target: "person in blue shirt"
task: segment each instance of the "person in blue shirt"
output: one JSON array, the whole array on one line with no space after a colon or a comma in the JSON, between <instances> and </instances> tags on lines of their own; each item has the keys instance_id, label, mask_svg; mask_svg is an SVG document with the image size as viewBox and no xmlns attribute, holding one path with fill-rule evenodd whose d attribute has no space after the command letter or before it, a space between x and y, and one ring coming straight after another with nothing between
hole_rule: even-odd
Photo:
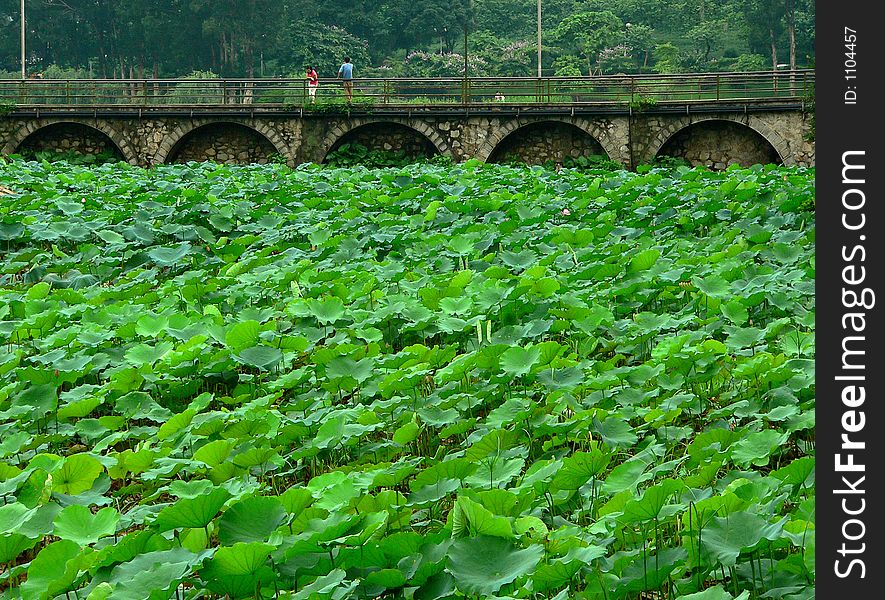
<instances>
[{"instance_id":1,"label":"person in blue shirt","mask_svg":"<svg viewBox=\"0 0 885 600\"><path fill-rule=\"evenodd\" d=\"M344 62L339 69L337 74L337 78L342 78L346 100L349 104L352 100L353 90L353 67L349 57L345 57Z\"/></svg>"}]
</instances>

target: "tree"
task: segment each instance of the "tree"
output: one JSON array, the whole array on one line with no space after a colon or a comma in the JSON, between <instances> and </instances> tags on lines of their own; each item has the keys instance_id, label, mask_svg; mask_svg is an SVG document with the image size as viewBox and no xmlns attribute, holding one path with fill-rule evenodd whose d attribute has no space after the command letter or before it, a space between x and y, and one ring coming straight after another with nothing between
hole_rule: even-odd
<instances>
[{"instance_id":1,"label":"tree","mask_svg":"<svg viewBox=\"0 0 885 600\"><path fill-rule=\"evenodd\" d=\"M670 73L675 73L680 71L680 56L678 48L674 45L670 43L656 45L655 52L658 59L655 65L655 70L659 73L665 74Z\"/></svg>"},{"instance_id":2,"label":"tree","mask_svg":"<svg viewBox=\"0 0 885 600\"><path fill-rule=\"evenodd\" d=\"M594 73L594 66L598 61L599 53L606 48L617 45L623 37L624 24L619 18L609 11L600 12L581 12L569 16L551 33L551 40L567 51L585 58L589 74Z\"/></svg>"},{"instance_id":3,"label":"tree","mask_svg":"<svg viewBox=\"0 0 885 600\"><path fill-rule=\"evenodd\" d=\"M744 12L749 33L751 50L767 46L770 53L772 64L772 69L777 69L778 61L778 40L782 31L782 24L784 15L785 5L783 0L747 0L744 4Z\"/></svg>"},{"instance_id":4,"label":"tree","mask_svg":"<svg viewBox=\"0 0 885 600\"><path fill-rule=\"evenodd\" d=\"M630 49L639 67L645 69L648 65L650 55L654 45L653 37L654 31L650 26L642 24L635 24L628 22L626 27L625 42Z\"/></svg>"},{"instance_id":5,"label":"tree","mask_svg":"<svg viewBox=\"0 0 885 600\"><path fill-rule=\"evenodd\" d=\"M28 0L28 59L33 69L54 73L90 72L97 77L177 77L196 71L213 71L229 78L290 73L309 62L332 69L342 53L353 54L361 70L386 66L385 72L406 73L405 57L416 53L464 54L465 24L469 35L468 56L479 55L485 62L483 74L527 76L533 75L537 0L127 0ZM767 55L776 67L780 51L788 51L791 68L814 54L814 1L806 0L543 0L544 67L550 70L555 60L571 56L581 61L580 72L688 69L706 70L733 65L741 55ZM17 76L19 60L19 0L0 0L0 67ZM653 49L663 45L665 56L672 46L676 54L664 57Z\"/></svg>"},{"instance_id":6,"label":"tree","mask_svg":"<svg viewBox=\"0 0 885 600\"><path fill-rule=\"evenodd\" d=\"M572 55L565 55L557 58L553 63L554 75L557 77L579 77L582 75L581 68L581 59Z\"/></svg>"},{"instance_id":7,"label":"tree","mask_svg":"<svg viewBox=\"0 0 885 600\"><path fill-rule=\"evenodd\" d=\"M705 20L690 29L687 38L691 40L693 51L690 61L690 67L700 70L705 70L711 59L711 53L720 43L725 24L722 20Z\"/></svg>"},{"instance_id":8,"label":"tree","mask_svg":"<svg viewBox=\"0 0 885 600\"><path fill-rule=\"evenodd\" d=\"M370 62L367 42L338 27L330 27L316 28L305 22L294 21L288 23L281 29L276 46L272 48L273 56L281 56L278 63L281 74L292 76L301 77L305 66L309 64L315 68L321 77L334 77L340 64L345 56L350 57L357 71L369 66Z\"/></svg>"}]
</instances>

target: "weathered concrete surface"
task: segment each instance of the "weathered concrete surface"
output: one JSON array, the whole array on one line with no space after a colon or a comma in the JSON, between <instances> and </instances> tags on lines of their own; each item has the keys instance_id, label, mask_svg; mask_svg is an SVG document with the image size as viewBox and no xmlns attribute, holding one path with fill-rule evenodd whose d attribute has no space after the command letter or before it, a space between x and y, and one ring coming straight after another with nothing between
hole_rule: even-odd
<instances>
[{"instance_id":1,"label":"weathered concrete surface","mask_svg":"<svg viewBox=\"0 0 885 600\"><path fill-rule=\"evenodd\" d=\"M209 117L187 116L41 117L0 116L0 153L11 154L23 148L57 149L91 152L100 147L116 148L129 163L146 166L185 160L214 160L220 162L263 162L275 155L293 165L305 162L322 162L331 151L348 142L358 142L371 148L406 152L409 156L446 155L459 162L473 157L483 161L500 161L511 155L533 163L601 153L631 168L661 155L681 156L693 163L719 168L732 163L776 162L791 165L814 166L815 144L807 139L811 131L809 116L799 111L754 111L703 115L644 113L598 116L518 116L513 114L456 116L361 116L352 118L342 115L287 116L271 115Z\"/></svg>"}]
</instances>

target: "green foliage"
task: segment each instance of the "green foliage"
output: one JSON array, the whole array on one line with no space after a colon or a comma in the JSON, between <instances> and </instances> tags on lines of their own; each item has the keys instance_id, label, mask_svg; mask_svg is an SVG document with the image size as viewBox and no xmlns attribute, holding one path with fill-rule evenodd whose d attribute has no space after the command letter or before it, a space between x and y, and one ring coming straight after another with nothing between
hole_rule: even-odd
<instances>
[{"instance_id":1,"label":"green foliage","mask_svg":"<svg viewBox=\"0 0 885 600\"><path fill-rule=\"evenodd\" d=\"M554 76L559 77L578 77L582 76L582 62L578 57L570 55L564 55L559 57L553 62Z\"/></svg>"},{"instance_id":2,"label":"green foliage","mask_svg":"<svg viewBox=\"0 0 885 600\"><path fill-rule=\"evenodd\" d=\"M685 159L681 157L676 157L661 155L656 157L651 166L669 169L674 169L680 167L691 167L690 163Z\"/></svg>"},{"instance_id":3,"label":"green foliage","mask_svg":"<svg viewBox=\"0 0 885 600\"><path fill-rule=\"evenodd\" d=\"M667 42L656 46L654 51L657 61L654 66L656 72L664 74L681 72L682 68L682 57L679 50L674 44Z\"/></svg>"},{"instance_id":4,"label":"green foliage","mask_svg":"<svg viewBox=\"0 0 885 600\"><path fill-rule=\"evenodd\" d=\"M122 4L87 2L40 2L28 7L29 20L42 25L30 32L28 73L42 72L45 79L180 77L196 70L208 70L227 78L254 77L302 77L307 63L315 66L322 78L333 78L345 55L352 57L358 77L439 75L457 76L463 69L465 27L470 75L530 77L536 73L536 0L381 0L280 2L271 0L253 0L244 3L197 0L182 5L178 0L134 1ZM791 28L795 34L795 55L808 65L814 58L815 4L809 0L786 3L773 0L727 0L719 3L622 0L543 0L543 74L552 75L563 66L553 66L559 58L577 58L584 73L667 72L680 70L721 71L743 67L772 68L772 42L782 58L789 56ZM12 0L0 0L0 79L18 79L18 5ZM680 61L658 64L657 46L676 48Z\"/></svg>"},{"instance_id":5,"label":"green foliage","mask_svg":"<svg viewBox=\"0 0 885 600\"><path fill-rule=\"evenodd\" d=\"M609 11L593 11L576 13L568 16L551 34L552 40L566 49L573 51L584 59L590 73L594 72L598 67L598 60L600 55L605 49L615 45L622 40L624 24L615 14Z\"/></svg>"},{"instance_id":6,"label":"green foliage","mask_svg":"<svg viewBox=\"0 0 885 600\"><path fill-rule=\"evenodd\" d=\"M361 165L371 168L399 167L425 160L425 158L410 156L404 151L370 149L358 143L346 143L337 149L329 153L325 161L330 167L345 167Z\"/></svg>"},{"instance_id":7,"label":"green foliage","mask_svg":"<svg viewBox=\"0 0 885 600\"><path fill-rule=\"evenodd\" d=\"M566 156L563 160L560 166L564 168L580 170L580 171L604 173L619 171L625 169L622 164L611 160L605 155L590 155L576 157ZM555 162L551 161L546 161L543 166L549 169L555 169L557 166ZM515 160L513 164L519 164Z\"/></svg>"},{"instance_id":8,"label":"green foliage","mask_svg":"<svg viewBox=\"0 0 885 600\"><path fill-rule=\"evenodd\" d=\"M630 109L637 112L641 112L654 107L657 105L657 100L652 97L647 97L640 94L634 94L631 97L629 104Z\"/></svg>"},{"instance_id":9,"label":"green foliage","mask_svg":"<svg viewBox=\"0 0 885 600\"><path fill-rule=\"evenodd\" d=\"M756 71L765 70L767 67L765 56L758 54L742 54L734 60L731 70L740 72L749 71Z\"/></svg>"},{"instance_id":10,"label":"green foliage","mask_svg":"<svg viewBox=\"0 0 885 600\"><path fill-rule=\"evenodd\" d=\"M0 559L0 586L10 598L189 598L538 597L738 599L814 595L815 519L814 170L770 165L714 171L676 166L607 171L603 160L587 159L585 169L426 162L379 169L321 166L178 164L143 170L124 163L85 166L14 159L0 161L0 186L16 190L0 214Z\"/></svg>"},{"instance_id":11,"label":"green foliage","mask_svg":"<svg viewBox=\"0 0 885 600\"><path fill-rule=\"evenodd\" d=\"M72 151L62 151L42 150L38 151L23 149L17 154L22 158L26 160L41 161L45 161L50 163L59 162L75 165L98 165L110 163L116 163L122 160L116 152L107 150L92 154L85 154Z\"/></svg>"}]
</instances>

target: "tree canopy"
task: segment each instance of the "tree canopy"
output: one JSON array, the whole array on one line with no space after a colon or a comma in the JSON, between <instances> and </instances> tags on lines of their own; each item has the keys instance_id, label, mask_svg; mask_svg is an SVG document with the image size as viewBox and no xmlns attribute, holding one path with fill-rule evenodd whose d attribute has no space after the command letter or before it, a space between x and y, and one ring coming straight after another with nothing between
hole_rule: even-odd
<instances>
[{"instance_id":1,"label":"tree canopy","mask_svg":"<svg viewBox=\"0 0 885 600\"><path fill-rule=\"evenodd\" d=\"M27 69L51 77L175 77L206 71L226 77L300 76L306 63L316 66L322 77L333 76L344 55L353 57L358 76L453 76L463 74L465 33L470 76L530 76L536 73L537 0L147 0L27 0ZM545 75L766 69L814 64L814 2L804 0L543 0L543 71ZM0 75L15 77L19 70L20 0L0 0Z\"/></svg>"}]
</instances>

